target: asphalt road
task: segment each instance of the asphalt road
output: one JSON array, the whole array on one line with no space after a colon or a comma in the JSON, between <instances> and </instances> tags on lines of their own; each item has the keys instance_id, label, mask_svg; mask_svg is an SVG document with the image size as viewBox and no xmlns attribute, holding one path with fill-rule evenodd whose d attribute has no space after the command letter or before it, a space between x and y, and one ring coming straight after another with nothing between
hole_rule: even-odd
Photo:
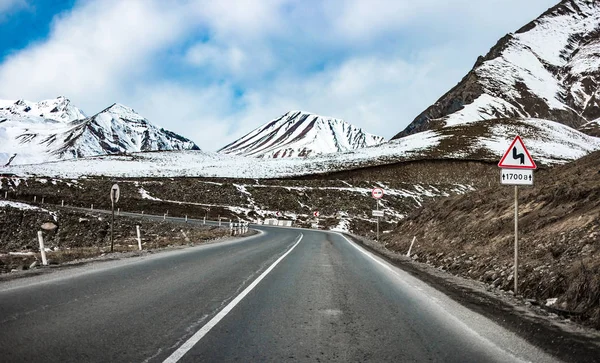
<instances>
[{"instance_id":1,"label":"asphalt road","mask_svg":"<svg viewBox=\"0 0 600 363\"><path fill-rule=\"evenodd\" d=\"M373 255L336 233L259 226L260 234L248 238L159 253L142 257L91 264L43 275L0 283L0 362L243 362L326 361L351 362L473 362L554 361L551 357L487 319L465 308L431 287Z\"/></svg>"}]
</instances>

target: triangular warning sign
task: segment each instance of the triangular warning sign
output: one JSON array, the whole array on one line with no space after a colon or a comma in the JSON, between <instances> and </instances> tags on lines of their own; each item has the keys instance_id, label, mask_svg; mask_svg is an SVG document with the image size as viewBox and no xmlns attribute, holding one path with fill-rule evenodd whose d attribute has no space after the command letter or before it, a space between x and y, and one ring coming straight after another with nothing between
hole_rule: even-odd
<instances>
[{"instance_id":1,"label":"triangular warning sign","mask_svg":"<svg viewBox=\"0 0 600 363\"><path fill-rule=\"evenodd\" d=\"M498 166L502 168L521 169L537 169L536 165L524 144L520 136L516 136L508 149L505 153L498 165Z\"/></svg>"}]
</instances>

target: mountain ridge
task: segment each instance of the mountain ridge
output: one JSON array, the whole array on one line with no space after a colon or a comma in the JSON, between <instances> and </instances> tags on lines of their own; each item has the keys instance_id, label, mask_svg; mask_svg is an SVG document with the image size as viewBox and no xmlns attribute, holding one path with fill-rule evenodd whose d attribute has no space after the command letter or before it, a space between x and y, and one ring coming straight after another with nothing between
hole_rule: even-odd
<instances>
[{"instance_id":1,"label":"mountain ridge","mask_svg":"<svg viewBox=\"0 0 600 363\"><path fill-rule=\"evenodd\" d=\"M145 118L137 113L131 108L121 104L115 103L96 114L89 117L62 95L56 99L44 100L37 103L23 100L13 101L0 100L0 164L21 164L36 163L107 154L115 154L146 151L199 150L198 146L190 140L171 131L156 127Z\"/></svg>"},{"instance_id":2,"label":"mountain ridge","mask_svg":"<svg viewBox=\"0 0 600 363\"><path fill-rule=\"evenodd\" d=\"M515 32L507 34L498 41L485 56L480 56L472 69L457 84L421 113L402 131L391 139L396 139L418 132L465 122L472 122L482 119L492 119L521 117L545 119L560 122L575 128L600 117L600 94L598 87L600 80L600 3L582 0L564 0Z\"/></svg>"},{"instance_id":3,"label":"mountain ridge","mask_svg":"<svg viewBox=\"0 0 600 363\"><path fill-rule=\"evenodd\" d=\"M263 158L305 157L336 152L342 152L377 145L382 143L386 140L382 137L366 133L361 129L341 119L322 116L301 110L292 110L277 118L270 121L220 149L216 152L224 154L247 156Z\"/></svg>"}]
</instances>

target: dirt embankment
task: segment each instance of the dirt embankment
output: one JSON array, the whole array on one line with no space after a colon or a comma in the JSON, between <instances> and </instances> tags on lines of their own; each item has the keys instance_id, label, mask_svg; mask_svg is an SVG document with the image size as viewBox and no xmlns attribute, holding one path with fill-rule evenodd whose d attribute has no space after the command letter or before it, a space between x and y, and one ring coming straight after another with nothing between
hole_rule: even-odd
<instances>
[{"instance_id":1,"label":"dirt embankment","mask_svg":"<svg viewBox=\"0 0 600 363\"><path fill-rule=\"evenodd\" d=\"M337 226L342 219L348 219L353 232L375 235L375 224L370 211L376 207L369 191L376 186L386 189L386 196L381 202L381 208L386 209L387 218L382 219L382 229L391 230L399 217L412 211L424 201L434 198L466 192L472 187L478 188L489 185L498 178L495 168L486 163L471 161L433 161L408 162L303 178L262 180L211 178L143 178L139 179L83 178L76 180L66 180L47 178L36 178L0 177L0 200L7 191L9 199L37 205L41 203L59 205L64 201L65 205L89 208L93 203L95 208L110 209L109 191L113 183L119 183L121 190L121 199L117 205L124 211L160 214L168 212L172 216L206 217L215 221L219 217L238 219L277 218L277 212L281 212L282 218L295 220L296 225L307 227L314 222L313 213L317 209L320 213L320 225L328 227Z\"/></svg>"},{"instance_id":2,"label":"dirt embankment","mask_svg":"<svg viewBox=\"0 0 600 363\"><path fill-rule=\"evenodd\" d=\"M519 227L520 241L519 294L543 304L557 300L552 306L555 311L600 329L600 151L573 163L536 173L535 187L519 187L520 213ZM459 275L482 281L504 290L513 290L514 202L514 187L496 185L460 196L455 196L432 202L410 214L392 233L383 237L382 241L388 249L405 253L408 249L412 239L416 235L416 242L413 248L413 258Z\"/></svg>"},{"instance_id":3,"label":"dirt embankment","mask_svg":"<svg viewBox=\"0 0 600 363\"><path fill-rule=\"evenodd\" d=\"M70 261L99 256L110 252L110 216L102 213L73 211L63 208L51 208L44 210L28 210L6 207L0 209L0 273L29 269L36 260L37 266L41 264L37 232L42 224L49 222L57 226L53 231L43 231L45 246L48 250L47 255L50 264L59 264ZM229 230L215 227L207 227L161 221L152 221L119 216L115 218L114 233L114 252L138 251L138 246L136 226L140 225L143 250L150 250L172 246L191 245L221 238L229 234Z\"/></svg>"}]
</instances>

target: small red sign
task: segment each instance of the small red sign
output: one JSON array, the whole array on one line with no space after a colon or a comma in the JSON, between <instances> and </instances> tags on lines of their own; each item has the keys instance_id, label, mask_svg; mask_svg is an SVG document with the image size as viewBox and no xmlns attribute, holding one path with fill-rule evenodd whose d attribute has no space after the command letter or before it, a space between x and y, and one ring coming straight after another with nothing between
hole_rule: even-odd
<instances>
[{"instance_id":1,"label":"small red sign","mask_svg":"<svg viewBox=\"0 0 600 363\"><path fill-rule=\"evenodd\" d=\"M377 199L381 199L384 195L384 193L383 189L379 188L375 188L372 190L372 194L373 198Z\"/></svg>"}]
</instances>

